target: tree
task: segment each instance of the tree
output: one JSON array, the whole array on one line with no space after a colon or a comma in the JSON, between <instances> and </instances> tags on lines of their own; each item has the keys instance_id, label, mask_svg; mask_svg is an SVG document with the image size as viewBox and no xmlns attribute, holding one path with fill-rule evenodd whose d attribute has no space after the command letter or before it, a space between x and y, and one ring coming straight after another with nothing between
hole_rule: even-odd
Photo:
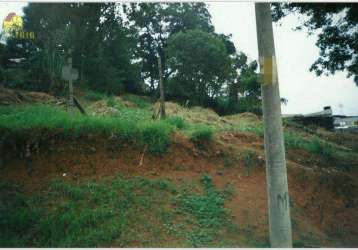
<instances>
[{"instance_id":1,"label":"tree","mask_svg":"<svg viewBox=\"0 0 358 250\"><path fill-rule=\"evenodd\" d=\"M267 186L268 197L269 219L270 242L272 247L284 247L288 248L292 247L292 239L290 215L290 210L286 166L281 114L281 107L277 75L272 22L270 7L270 3L255 3L256 21L258 45L260 60L260 72L262 75L262 80L261 84L264 127L264 133L266 164Z\"/></svg>"},{"instance_id":2,"label":"tree","mask_svg":"<svg viewBox=\"0 0 358 250\"><path fill-rule=\"evenodd\" d=\"M135 4L134 3L127 5L123 5L123 11L128 20L126 24L137 36L138 43L137 47L136 56L140 59L142 67L142 76L144 80L149 81L150 88L153 96L155 93L159 77L158 75L157 54L161 57L163 72L163 78L167 79L171 73L166 66L166 62L165 49L167 45L168 38L172 35L181 31L192 29L198 29L213 32L214 28L211 24L210 15L204 3L143 3Z\"/></svg>"},{"instance_id":3,"label":"tree","mask_svg":"<svg viewBox=\"0 0 358 250\"><path fill-rule=\"evenodd\" d=\"M305 21L296 28L299 29L306 28L310 34L318 32L318 39L316 44L320 50L320 54L318 59L313 64L310 68L310 71L314 71L317 75L326 74L333 74L337 71L347 71L347 77L352 77L358 86L358 5L355 3L341 3L288 3L274 4L272 8L273 10L273 18L276 22L290 13L298 13L307 17Z\"/></svg>"},{"instance_id":4,"label":"tree","mask_svg":"<svg viewBox=\"0 0 358 250\"><path fill-rule=\"evenodd\" d=\"M8 58L25 58L22 69L27 74L26 78L30 83L25 86L34 86L35 82L46 83L40 90L57 92L56 88L57 84L63 90L63 84L61 78L61 70L66 60L68 50L73 48L73 66L80 71L80 78L79 83L88 85L93 88L104 92L115 93L125 90L136 92L141 92L142 88L139 69L134 60L134 51L136 47L135 36L123 24L121 17L117 12L117 4L112 3L78 4L53 3L49 4L30 3L24 10L24 25L26 30L35 31L36 40L27 40L11 39L7 41L6 50L10 52Z\"/></svg>"},{"instance_id":5,"label":"tree","mask_svg":"<svg viewBox=\"0 0 358 250\"><path fill-rule=\"evenodd\" d=\"M168 94L183 99L187 98L193 103L206 106L216 96L220 94L223 85L229 78L231 66L230 58L223 40L214 34L209 33L199 30L189 30L177 33L171 36L168 42L168 46L166 50L167 56L167 62L168 70L174 72L168 82Z\"/></svg>"},{"instance_id":6,"label":"tree","mask_svg":"<svg viewBox=\"0 0 358 250\"><path fill-rule=\"evenodd\" d=\"M236 102L232 101L233 97L230 98L230 103L232 107L238 106L235 108L233 108L233 111L240 112L252 112L256 114L262 114L261 105L261 94L259 80L259 76L256 72L258 66L256 61L248 62L247 57L244 53L241 52L236 56L234 61L235 69L238 72L236 84L236 89L237 93L234 93L236 98L239 97Z\"/></svg>"}]
</instances>

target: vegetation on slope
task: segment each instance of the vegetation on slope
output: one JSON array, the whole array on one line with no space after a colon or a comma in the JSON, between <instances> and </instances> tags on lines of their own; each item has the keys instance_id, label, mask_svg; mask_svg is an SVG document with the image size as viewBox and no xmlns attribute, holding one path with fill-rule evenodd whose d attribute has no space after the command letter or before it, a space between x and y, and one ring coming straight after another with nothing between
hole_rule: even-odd
<instances>
[{"instance_id":1,"label":"vegetation on slope","mask_svg":"<svg viewBox=\"0 0 358 250\"><path fill-rule=\"evenodd\" d=\"M165 179L153 180L142 178L125 178L118 176L101 182L88 181L78 185L60 180L54 180L47 191L31 197L23 196L18 190L14 190L10 185L2 182L0 187L2 198L6 203L1 207L0 220L1 233L0 238L0 247L89 247L108 246L126 247L130 246L155 247L179 246L183 247L218 246L225 240L220 232L236 229L229 219L229 212L224 207L224 201L230 197L230 192L226 190L219 190L213 185L210 176L203 176L201 183L184 183L177 185ZM203 194L198 190L203 189Z\"/></svg>"}]
</instances>

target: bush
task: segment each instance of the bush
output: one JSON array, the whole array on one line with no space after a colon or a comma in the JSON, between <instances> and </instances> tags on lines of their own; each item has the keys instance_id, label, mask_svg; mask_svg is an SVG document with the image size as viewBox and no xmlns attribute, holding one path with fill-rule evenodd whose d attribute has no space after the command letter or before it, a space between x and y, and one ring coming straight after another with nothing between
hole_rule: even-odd
<instances>
[{"instance_id":1,"label":"bush","mask_svg":"<svg viewBox=\"0 0 358 250\"><path fill-rule=\"evenodd\" d=\"M106 96L105 94L98 92L90 90L84 95L84 98L90 101L97 101L105 98Z\"/></svg>"},{"instance_id":2,"label":"bush","mask_svg":"<svg viewBox=\"0 0 358 250\"><path fill-rule=\"evenodd\" d=\"M174 126L179 129L183 129L186 126L185 121L182 117L177 116L174 116L166 118L166 121L170 124Z\"/></svg>"},{"instance_id":3,"label":"bush","mask_svg":"<svg viewBox=\"0 0 358 250\"><path fill-rule=\"evenodd\" d=\"M332 157L333 155L334 149L333 151L333 146L324 141L320 139L316 136L314 136L310 142L308 146L308 151L319 154L325 157Z\"/></svg>"},{"instance_id":4,"label":"bush","mask_svg":"<svg viewBox=\"0 0 358 250\"><path fill-rule=\"evenodd\" d=\"M107 98L107 106L110 107L115 107L116 106L116 102L113 96L111 96Z\"/></svg>"},{"instance_id":5,"label":"bush","mask_svg":"<svg viewBox=\"0 0 358 250\"><path fill-rule=\"evenodd\" d=\"M190 137L192 141L197 142L201 142L208 141L212 140L213 134L213 129L207 126L199 126L191 133Z\"/></svg>"},{"instance_id":6,"label":"bush","mask_svg":"<svg viewBox=\"0 0 358 250\"><path fill-rule=\"evenodd\" d=\"M164 121L156 121L158 122L153 122L145 123L140 127L141 139L141 144L146 145L148 145L148 148L149 152L157 154L165 153L167 150L170 143L170 137L172 130L173 132L173 127L168 124L163 122Z\"/></svg>"}]
</instances>

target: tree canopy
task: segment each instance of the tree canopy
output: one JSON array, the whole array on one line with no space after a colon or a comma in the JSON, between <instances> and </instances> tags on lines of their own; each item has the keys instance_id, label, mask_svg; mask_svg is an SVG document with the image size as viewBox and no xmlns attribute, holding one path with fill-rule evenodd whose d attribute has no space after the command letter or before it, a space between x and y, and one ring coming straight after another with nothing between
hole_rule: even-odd
<instances>
[{"instance_id":1,"label":"tree canopy","mask_svg":"<svg viewBox=\"0 0 358 250\"><path fill-rule=\"evenodd\" d=\"M66 93L66 84L61 78L61 70L70 55L73 59L73 67L79 70L79 80L75 82L75 87L79 86L110 94L120 94L126 92L150 95L155 99L158 95L158 55L161 59L163 71L164 89L168 99L175 99L181 102L189 101L190 105L202 105L212 107L221 113L229 113L250 110L259 113L259 109L255 108L251 110L251 102L259 103L259 95L255 62L248 63L245 55L237 50L229 35L216 33L206 4L202 3L90 3L29 3L24 10L24 28L35 33L35 40L8 38L5 45L0 47L0 57L3 63L1 68L2 76L1 81L8 86L45 91L60 95ZM12 62L13 57L20 60L16 63Z\"/></svg>"},{"instance_id":2,"label":"tree canopy","mask_svg":"<svg viewBox=\"0 0 358 250\"><path fill-rule=\"evenodd\" d=\"M333 74L337 71L346 71L348 77L352 77L358 86L358 5L354 3L345 2L347 3L278 3L272 5L273 15L274 21L277 21L290 13L296 13L306 16L304 20L297 28L299 29L306 28L309 33L318 32L318 39L316 43L320 51L319 57L309 69L318 75L325 74Z\"/></svg>"}]
</instances>

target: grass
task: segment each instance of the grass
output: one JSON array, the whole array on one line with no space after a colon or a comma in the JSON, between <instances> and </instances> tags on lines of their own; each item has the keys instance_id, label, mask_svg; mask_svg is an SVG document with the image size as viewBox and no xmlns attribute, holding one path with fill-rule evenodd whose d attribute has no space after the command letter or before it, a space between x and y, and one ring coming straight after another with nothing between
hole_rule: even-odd
<instances>
[{"instance_id":1,"label":"grass","mask_svg":"<svg viewBox=\"0 0 358 250\"><path fill-rule=\"evenodd\" d=\"M137 107L143 109L149 108L152 105L147 97L142 97L137 95L127 94L121 96L123 100L129 101L135 104L136 104Z\"/></svg>"},{"instance_id":2,"label":"grass","mask_svg":"<svg viewBox=\"0 0 358 250\"><path fill-rule=\"evenodd\" d=\"M179 129L183 129L187 127L187 125L185 121L182 117L176 116L171 116L166 118L166 121L174 126Z\"/></svg>"},{"instance_id":3,"label":"grass","mask_svg":"<svg viewBox=\"0 0 358 250\"><path fill-rule=\"evenodd\" d=\"M309 152L322 155L322 156L327 158L331 158L335 156L335 152L339 150L337 149L336 149L330 144L325 141L320 139L316 136L307 139L295 133L291 132L285 132L284 135L285 141L285 145L289 148L300 149L304 149L308 151Z\"/></svg>"},{"instance_id":4,"label":"grass","mask_svg":"<svg viewBox=\"0 0 358 250\"><path fill-rule=\"evenodd\" d=\"M118 176L100 181L87 181L77 184L61 180L55 180L44 190L40 193L25 197L17 190L13 190L10 185L0 185L1 199L0 225L1 230L0 241L0 247L108 247L112 246L125 247L135 246L148 247L167 247L216 246L226 244L227 240L224 233L235 228L229 220L231 214L224 207L224 203L233 194L229 190L217 190L209 176L204 176L200 182L177 184L165 179L125 178ZM203 187L203 193L197 191Z\"/></svg>"},{"instance_id":5,"label":"grass","mask_svg":"<svg viewBox=\"0 0 358 250\"><path fill-rule=\"evenodd\" d=\"M85 95L84 96L85 99L89 101L98 101L106 98L107 96L105 94L91 90L87 90Z\"/></svg>"},{"instance_id":6,"label":"grass","mask_svg":"<svg viewBox=\"0 0 358 250\"><path fill-rule=\"evenodd\" d=\"M229 213L224 207L225 198L227 198L225 194L231 193L217 190L213 185L211 177L204 175L201 180L201 183L204 189L204 194L194 194L186 192L181 196L178 201L180 205L179 212L189 213L194 216L195 226L192 231L188 232L185 236L192 247L205 247L211 246L217 239L219 231L226 227L231 226L229 219Z\"/></svg>"},{"instance_id":7,"label":"grass","mask_svg":"<svg viewBox=\"0 0 358 250\"><path fill-rule=\"evenodd\" d=\"M197 125L194 129L190 134L190 139L194 142L198 143L211 141L213 137L214 131L211 127L203 125Z\"/></svg>"},{"instance_id":8,"label":"grass","mask_svg":"<svg viewBox=\"0 0 358 250\"><path fill-rule=\"evenodd\" d=\"M0 236L0 247L34 246L41 247L86 247L109 246L116 242L119 246L129 244L133 235L126 233L133 229L138 231L142 224L137 222L146 220L145 216L155 211L157 207L154 201L169 202L168 195L175 193L175 187L170 183L164 180L149 180L141 178L125 179L118 177L110 181L104 181L99 183L90 181L77 185L58 180L51 184L49 191L41 194L41 198L34 197L25 199L18 193L12 197L16 202L7 205L0 215L0 225L2 229ZM154 231L154 224L150 229Z\"/></svg>"},{"instance_id":9,"label":"grass","mask_svg":"<svg viewBox=\"0 0 358 250\"><path fill-rule=\"evenodd\" d=\"M107 117L85 116L75 113L71 115L62 109L57 107L42 105L33 105L35 106L4 107L0 107L0 128L2 139L7 136L10 138L20 138L24 139L28 136L34 137L37 133L42 134L49 132L55 133L67 137L77 137L90 134L105 135L114 135L125 140L130 140L140 145L148 145L149 150L154 153L164 153L169 145L170 141L170 137L175 128L170 122L160 120L156 121L145 119L147 114L144 110L130 109L121 110L121 115L117 117Z\"/></svg>"}]
</instances>

